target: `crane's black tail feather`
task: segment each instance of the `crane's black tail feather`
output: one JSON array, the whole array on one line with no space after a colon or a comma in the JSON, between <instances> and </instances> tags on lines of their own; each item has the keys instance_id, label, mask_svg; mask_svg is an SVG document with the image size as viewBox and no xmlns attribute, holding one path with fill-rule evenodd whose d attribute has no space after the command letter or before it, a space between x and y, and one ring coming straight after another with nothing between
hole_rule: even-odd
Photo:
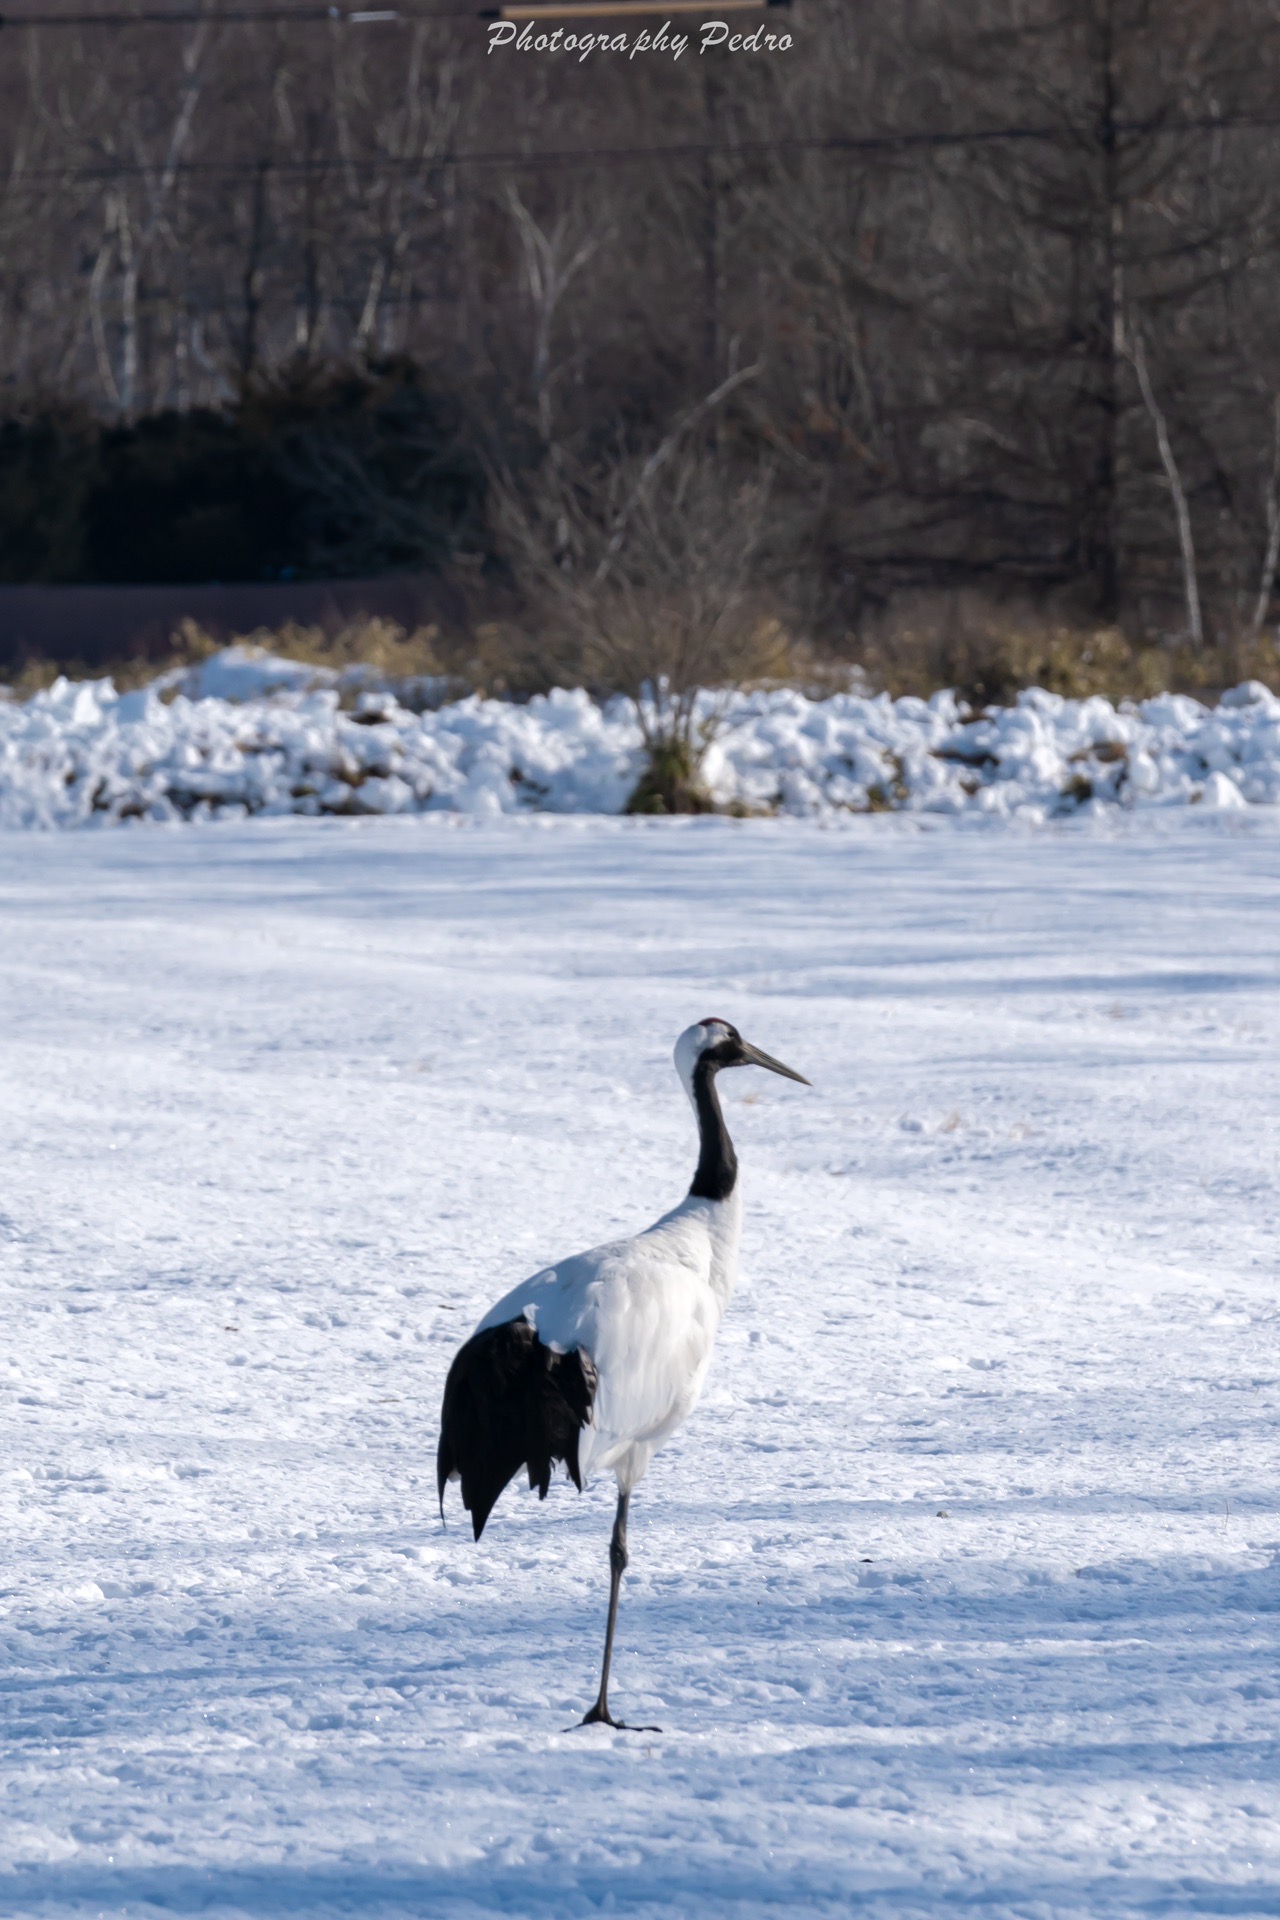
<instances>
[{"instance_id":1,"label":"crane's black tail feather","mask_svg":"<svg viewBox=\"0 0 1280 1920\"><path fill-rule=\"evenodd\" d=\"M546 1499L554 1460L562 1460L580 1491L579 1435L589 1419L597 1385L596 1369L587 1355L579 1350L559 1354L543 1344L528 1321L522 1318L475 1334L456 1354L445 1385L437 1460L437 1475L442 1517L444 1487L453 1472L460 1475L463 1505L470 1512L477 1541L500 1494L523 1465L527 1464L530 1484Z\"/></svg>"}]
</instances>

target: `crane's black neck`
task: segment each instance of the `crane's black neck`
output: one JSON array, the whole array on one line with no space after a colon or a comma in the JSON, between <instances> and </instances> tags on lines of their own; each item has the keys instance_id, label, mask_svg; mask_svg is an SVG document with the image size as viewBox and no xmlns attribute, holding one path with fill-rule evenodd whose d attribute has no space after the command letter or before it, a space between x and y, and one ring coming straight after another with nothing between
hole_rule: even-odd
<instances>
[{"instance_id":1,"label":"crane's black neck","mask_svg":"<svg viewBox=\"0 0 1280 1920\"><path fill-rule=\"evenodd\" d=\"M692 1076L693 1094L700 1135L700 1155L689 1196L721 1202L729 1198L736 1184L738 1170L736 1156L719 1103L715 1082L718 1063L705 1051L697 1061Z\"/></svg>"}]
</instances>

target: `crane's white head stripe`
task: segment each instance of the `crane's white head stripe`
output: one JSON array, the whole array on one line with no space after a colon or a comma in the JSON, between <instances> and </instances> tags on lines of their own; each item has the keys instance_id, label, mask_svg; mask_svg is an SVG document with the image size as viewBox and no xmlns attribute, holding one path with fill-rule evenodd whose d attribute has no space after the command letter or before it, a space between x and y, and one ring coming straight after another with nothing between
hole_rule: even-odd
<instances>
[{"instance_id":1,"label":"crane's white head stripe","mask_svg":"<svg viewBox=\"0 0 1280 1920\"><path fill-rule=\"evenodd\" d=\"M708 1049L739 1038L737 1031L730 1022L718 1017L710 1017L685 1030L678 1039L674 1052L675 1065L681 1081L690 1100L696 1106L693 1078L698 1059Z\"/></svg>"}]
</instances>

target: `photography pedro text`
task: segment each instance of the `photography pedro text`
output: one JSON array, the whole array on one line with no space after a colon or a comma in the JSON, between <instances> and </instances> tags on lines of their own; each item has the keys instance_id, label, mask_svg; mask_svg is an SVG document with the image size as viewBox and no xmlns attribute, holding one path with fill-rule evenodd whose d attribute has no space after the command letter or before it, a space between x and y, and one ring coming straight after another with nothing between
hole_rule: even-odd
<instances>
[{"instance_id":1,"label":"photography pedro text","mask_svg":"<svg viewBox=\"0 0 1280 1920\"><path fill-rule=\"evenodd\" d=\"M509 20L489 23L489 54L502 48L574 56L581 62L594 52L624 54L629 58L654 52L678 59L689 49L691 34L672 30L670 20L652 31L642 29L635 33L581 32L559 28L549 31L530 21L520 28ZM709 20L700 24L698 54L721 49L727 52L785 52L792 47L791 33L768 31L761 25L749 31L733 31L725 21Z\"/></svg>"}]
</instances>

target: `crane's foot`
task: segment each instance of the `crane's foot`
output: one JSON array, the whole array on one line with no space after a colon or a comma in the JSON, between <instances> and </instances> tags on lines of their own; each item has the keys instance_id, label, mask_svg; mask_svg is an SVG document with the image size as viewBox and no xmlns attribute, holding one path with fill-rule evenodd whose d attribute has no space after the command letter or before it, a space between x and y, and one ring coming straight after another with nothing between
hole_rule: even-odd
<instances>
[{"instance_id":1,"label":"crane's foot","mask_svg":"<svg viewBox=\"0 0 1280 1920\"><path fill-rule=\"evenodd\" d=\"M652 1733L661 1733L663 1729L652 1725L639 1726L616 1720L610 1713L606 1706L597 1701L577 1726L582 1727L598 1724L602 1724L616 1730ZM565 1729L571 1731L578 1729Z\"/></svg>"}]
</instances>

